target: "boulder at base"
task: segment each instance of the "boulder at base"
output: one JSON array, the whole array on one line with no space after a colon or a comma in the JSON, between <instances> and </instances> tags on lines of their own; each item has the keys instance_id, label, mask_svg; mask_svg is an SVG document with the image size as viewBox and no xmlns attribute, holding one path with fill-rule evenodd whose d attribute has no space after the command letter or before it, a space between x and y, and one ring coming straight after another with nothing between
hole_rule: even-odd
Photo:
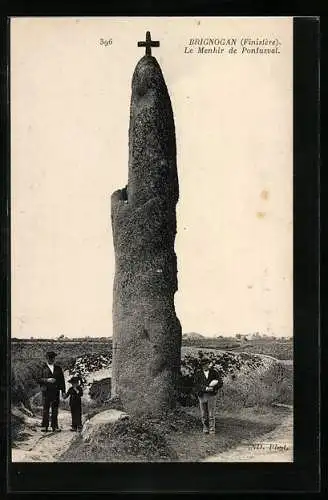
<instances>
[{"instance_id":1,"label":"boulder at base","mask_svg":"<svg viewBox=\"0 0 328 500\"><path fill-rule=\"evenodd\" d=\"M95 432L98 432L101 427L109 424L113 424L120 420L128 419L129 415L122 411L114 409L111 409L100 412L89 419L84 423L83 428L81 434L83 441L88 442L92 441L92 437Z\"/></svg>"}]
</instances>

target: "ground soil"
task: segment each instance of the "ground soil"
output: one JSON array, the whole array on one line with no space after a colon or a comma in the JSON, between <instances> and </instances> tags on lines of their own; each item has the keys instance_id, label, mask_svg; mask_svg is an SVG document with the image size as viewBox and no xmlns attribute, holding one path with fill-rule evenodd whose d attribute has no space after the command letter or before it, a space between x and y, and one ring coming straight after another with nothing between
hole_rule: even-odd
<instances>
[{"instance_id":1,"label":"ground soil","mask_svg":"<svg viewBox=\"0 0 328 500\"><path fill-rule=\"evenodd\" d=\"M40 425L41 419L36 417L29 419L30 423L29 427L25 428L23 439L15 442L12 451L12 462L54 462L58 461L61 454L66 451L77 436L77 433L71 431L71 416L69 411L60 409L58 421L61 432L57 433L50 432L42 434Z\"/></svg>"},{"instance_id":2,"label":"ground soil","mask_svg":"<svg viewBox=\"0 0 328 500\"><path fill-rule=\"evenodd\" d=\"M197 408L188 409L188 422L194 423L190 427L182 428L181 421L177 422L169 433L165 426L165 438L167 442L177 453L177 461L188 462L210 461L215 462L291 462L293 453L292 439L293 429L292 410L288 407L260 409L244 409L237 413L220 412L217 417L215 435L204 435L197 419L198 415ZM41 434L40 429L40 418L29 419L30 426L25 431L23 440L15 442L12 451L12 462L50 462L63 461L66 452L74 442L78 443L79 435L70 431L70 413L62 408L59 414L59 424L62 429L60 433Z\"/></svg>"},{"instance_id":3,"label":"ground soil","mask_svg":"<svg viewBox=\"0 0 328 500\"><path fill-rule=\"evenodd\" d=\"M271 432L251 440L246 441L239 445L225 452L219 453L208 457L203 461L210 462L284 462L293 462L293 416L290 414L285 417L280 425Z\"/></svg>"},{"instance_id":4,"label":"ground soil","mask_svg":"<svg viewBox=\"0 0 328 500\"><path fill-rule=\"evenodd\" d=\"M201 461L219 461L232 462L248 460L253 461L274 461L291 461L293 436L292 417L291 409L287 407L277 408L250 408L233 411L219 411L216 418L216 435L203 434L200 425L196 428L180 433L173 433L166 437L168 442L178 453L178 461L196 462ZM273 444L286 444L289 452L273 451L269 454L270 447L266 445L267 441ZM257 449L252 446L257 444L263 443L263 448ZM196 416L198 409L194 408L191 411Z\"/></svg>"}]
</instances>

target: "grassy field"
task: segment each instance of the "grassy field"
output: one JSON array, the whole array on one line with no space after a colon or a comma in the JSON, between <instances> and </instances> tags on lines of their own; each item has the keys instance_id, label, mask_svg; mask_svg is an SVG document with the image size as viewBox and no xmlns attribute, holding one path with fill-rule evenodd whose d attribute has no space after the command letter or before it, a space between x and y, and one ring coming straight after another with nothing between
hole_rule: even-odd
<instances>
[{"instance_id":1,"label":"grassy field","mask_svg":"<svg viewBox=\"0 0 328 500\"><path fill-rule=\"evenodd\" d=\"M45 353L50 350L54 350L58 355L56 359L57 362L66 364L70 360L87 353L93 353L102 354L112 350L112 344L110 339L107 341L63 341L40 341L36 340L32 341L27 341L11 342L11 358L12 362L27 360L36 360L40 361L45 359Z\"/></svg>"},{"instance_id":2,"label":"grassy field","mask_svg":"<svg viewBox=\"0 0 328 500\"><path fill-rule=\"evenodd\" d=\"M247 352L272 356L281 360L293 360L293 341L287 341L256 339L242 342L233 339L229 340L223 339L211 339L207 338L205 339L187 339L182 344L183 348L201 349L228 350L234 352Z\"/></svg>"},{"instance_id":3,"label":"grassy field","mask_svg":"<svg viewBox=\"0 0 328 500\"><path fill-rule=\"evenodd\" d=\"M59 358L76 357L85 353L102 353L107 352L112 349L112 340L109 338L105 340L92 339L65 341L49 340L21 340L12 342L12 357L15 359L20 359L41 358L48 349L55 350L59 353ZM198 339L183 339L182 344L184 348L202 349L227 350L238 352L248 352L269 355L282 360L293 360L293 344L292 340L288 340L282 341L278 339L274 340L256 339L242 342L235 339L213 338L202 338Z\"/></svg>"}]
</instances>

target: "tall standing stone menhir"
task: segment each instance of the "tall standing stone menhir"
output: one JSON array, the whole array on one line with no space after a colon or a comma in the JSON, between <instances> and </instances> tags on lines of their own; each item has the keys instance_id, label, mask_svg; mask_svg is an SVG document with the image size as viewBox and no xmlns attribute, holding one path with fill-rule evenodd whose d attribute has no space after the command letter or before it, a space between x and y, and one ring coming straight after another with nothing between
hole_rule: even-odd
<instances>
[{"instance_id":1,"label":"tall standing stone menhir","mask_svg":"<svg viewBox=\"0 0 328 500\"><path fill-rule=\"evenodd\" d=\"M125 409L132 414L145 413L161 413L175 406L177 382L180 368L181 326L175 312L174 295L177 289L177 264L174 246L176 231L176 209L179 193L176 159L175 129L171 102L161 69L157 61L151 54L151 47L159 46L159 42L152 42L148 31L145 42L139 42L139 46L146 46L146 55L138 62L133 75L129 135L129 162L128 183L126 188L114 191L111 201L111 214L115 255L115 271L113 301L113 345L112 394L120 398Z\"/></svg>"}]
</instances>

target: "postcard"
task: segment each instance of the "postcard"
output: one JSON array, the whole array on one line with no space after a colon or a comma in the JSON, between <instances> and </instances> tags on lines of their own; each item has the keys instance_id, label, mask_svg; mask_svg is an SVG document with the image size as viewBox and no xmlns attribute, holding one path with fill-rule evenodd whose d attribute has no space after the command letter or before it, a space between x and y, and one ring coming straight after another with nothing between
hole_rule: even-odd
<instances>
[{"instance_id":1,"label":"postcard","mask_svg":"<svg viewBox=\"0 0 328 500\"><path fill-rule=\"evenodd\" d=\"M13 463L219 462L230 463L293 463L293 21L292 17L19 17L11 19L11 373L11 459Z\"/></svg>"}]
</instances>

